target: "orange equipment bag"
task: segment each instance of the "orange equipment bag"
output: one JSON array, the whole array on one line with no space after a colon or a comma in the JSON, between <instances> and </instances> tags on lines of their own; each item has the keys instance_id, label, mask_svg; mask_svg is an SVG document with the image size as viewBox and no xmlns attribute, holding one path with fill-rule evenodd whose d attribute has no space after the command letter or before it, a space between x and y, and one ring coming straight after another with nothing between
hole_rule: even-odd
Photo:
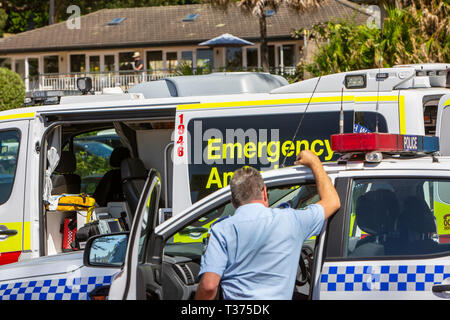
<instances>
[{"instance_id":1,"label":"orange equipment bag","mask_svg":"<svg viewBox=\"0 0 450 320\"><path fill-rule=\"evenodd\" d=\"M95 208L95 199L85 194L81 194L77 195L61 195L58 200L58 205L55 211L86 211L87 213L86 220L87 224L90 221L92 213Z\"/></svg>"}]
</instances>

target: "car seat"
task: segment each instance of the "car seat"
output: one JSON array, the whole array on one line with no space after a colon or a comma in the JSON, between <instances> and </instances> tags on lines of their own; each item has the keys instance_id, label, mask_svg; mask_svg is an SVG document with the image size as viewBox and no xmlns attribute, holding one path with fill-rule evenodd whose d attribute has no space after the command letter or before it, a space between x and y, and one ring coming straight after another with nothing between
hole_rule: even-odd
<instances>
[{"instance_id":1,"label":"car seat","mask_svg":"<svg viewBox=\"0 0 450 320\"><path fill-rule=\"evenodd\" d=\"M122 159L121 167L122 185L126 200L128 203L130 209L131 217L130 221L131 221L137 208L141 193L144 187L147 177L148 171L142 161L138 158L128 158L123 160Z\"/></svg>"},{"instance_id":2,"label":"car seat","mask_svg":"<svg viewBox=\"0 0 450 320\"><path fill-rule=\"evenodd\" d=\"M402 239L404 245L402 254L423 254L436 252L438 243L431 239L429 236L437 231L435 218L428 205L422 196L412 196L405 199L404 204L404 208L399 219L399 228Z\"/></svg>"},{"instance_id":3,"label":"car seat","mask_svg":"<svg viewBox=\"0 0 450 320\"><path fill-rule=\"evenodd\" d=\"M93 195L96 201L99 206L103 207L107 206L107 202L119 202L124 201L124 196L122 186L122 180L120 167L123 159L130 158L130 152L128 148L124 147L117 147L112 152L109 160L110 166L115 168L105 173L97 186Z\"/></svg>"},{"instance_id":4,"label":"car seat","mask_svg":"<svg viewBox=\"0 0 450 320\"><path fill-rule=\"evenodd\" d=\"M68 194L79 194L81 189L81 177L73 172L77 171L76 170L76 159L74 154L70 151L62 151L60 159L58 165L54 171L57 174L52 175L51 179L53 188L51 194L56 195L65 193Z\"/></svg>"},{"instance_id":5,"label":"car seat","mask_svg":"<svg viewBox=\"0 0 450 320\"><path fill-rule=\"evenodd\" d=\"M349 256L363 257L380 256L385 255L385 245L389 240L394 231L395 224L398 217L399 209L399 204L396 196L392 191L384 189L378 189L380 190L370 191L358 198L355 210L357 224L360 229L368 234L368 235L357 242L354 250Z\"/></svg>"}]
</instances>

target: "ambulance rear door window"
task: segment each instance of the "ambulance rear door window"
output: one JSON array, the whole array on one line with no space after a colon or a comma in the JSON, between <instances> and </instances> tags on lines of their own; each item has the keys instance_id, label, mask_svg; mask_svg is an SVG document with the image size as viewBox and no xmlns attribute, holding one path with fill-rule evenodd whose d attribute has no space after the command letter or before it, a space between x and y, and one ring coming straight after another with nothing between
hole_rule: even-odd
<instances>
[{"instance_id":1,"label":"ambulance rear door window","mask_svg":"<svg viewBox=\"0 0 450 320\"><path fill-rule=\"evenodd\" d=\"M253 115L213 118L199 118L190 120L187 127L190 137L188 152L189 164L189 177L192 202L196 202L207 195L229 184L234 171L243 166L248 165L260 170L276 169L284 163L286 167L293 165L297 154L302 150L307 149L314 151L322 161L335 161L339 156L331 150L330 135L339 132L339 111L334 112L315 112L288 114ZM354 111L344 111L344 132L349 133L353 132ZM301 119L305 115L294 140L293 139Z\"/></svg>"},{"instance_id":2,"label":"ambulance rear door window","mask_svg":"<svg viewBox=\"0 0 450 320\"><path fill-rule=\"evenodd\" d=\"M356 133L375 132L381 132L385 133L389 131L388 130L386 120L382 114L375 112L360 112L356 111L355 114L354 129L352 130ZM378 130L377 128L378 125Z\"/></svg>"},{"instance_id":3,"label":"ambulance rear door window","mask_svg":"<svg viewBox=\"0 0 450 320\"><path fill-rule=\"evenodd\" d=\"M7 202L11 194L14 183L15 176L18 159L19 148L20 144L20 134L18 130L9 130L7 131L1 131L0 134L0 204Z\"/></svg>"}]
</instances>

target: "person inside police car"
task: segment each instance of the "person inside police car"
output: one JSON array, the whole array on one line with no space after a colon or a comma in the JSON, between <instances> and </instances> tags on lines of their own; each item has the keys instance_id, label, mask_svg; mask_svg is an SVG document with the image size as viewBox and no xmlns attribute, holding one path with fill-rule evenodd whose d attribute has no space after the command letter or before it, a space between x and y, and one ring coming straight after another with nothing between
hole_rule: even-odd
<instances>
[{"instance_id":1,"label":"person inside police car","mask_svg":"<svg viewBox=\"0 0 450 320\"><path fill-rule=\"evenodd\" d=\"M211 227L208 246L201 260L200 281L195 298L200 300L215 299L220 284L224 299L257 299L261 300L276 299L291 299L293 292L301 250L304 240L320 233L325 220L340 208L340 200L334 187L317 156L309 150L303 150L297 157L295 164L302 164L312 169L321 201L299 210L288 208L269 208L267 189L259 171L251 167L244 167L235 171L230 184L233 205L236 209L235 214L216 223Z\"/></svg>"}]
</instances>

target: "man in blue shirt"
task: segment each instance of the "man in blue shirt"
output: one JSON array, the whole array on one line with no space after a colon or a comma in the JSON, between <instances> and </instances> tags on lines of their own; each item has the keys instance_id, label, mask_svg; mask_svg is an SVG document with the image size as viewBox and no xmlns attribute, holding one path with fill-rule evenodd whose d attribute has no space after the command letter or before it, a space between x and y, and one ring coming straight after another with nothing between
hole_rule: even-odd
<instances>
[{"instance_id":1,"label":"man in blue shirt","mask_svg":"<svg viewBox=\"0 0 450 320\"><path fill-rule=\"evenodd\" d=\"M298 155L296 163L310 167L315 178L320 201L301 210L269 208L267 190L259 172L252 167L245 167L236 171L230 183L233 204L237 209L234 215L212 225L207 249L202 258L199 276L201 280L196 293L196 299L212 299L216 297L219 284L221 285L224 299L257 299L261 300L278 299L291 299L293 292L303 240L320 233L324 221L340 208L340 200L334 187L317 156L312 151L304 150Z\"/></svg>"}]
</instances>

